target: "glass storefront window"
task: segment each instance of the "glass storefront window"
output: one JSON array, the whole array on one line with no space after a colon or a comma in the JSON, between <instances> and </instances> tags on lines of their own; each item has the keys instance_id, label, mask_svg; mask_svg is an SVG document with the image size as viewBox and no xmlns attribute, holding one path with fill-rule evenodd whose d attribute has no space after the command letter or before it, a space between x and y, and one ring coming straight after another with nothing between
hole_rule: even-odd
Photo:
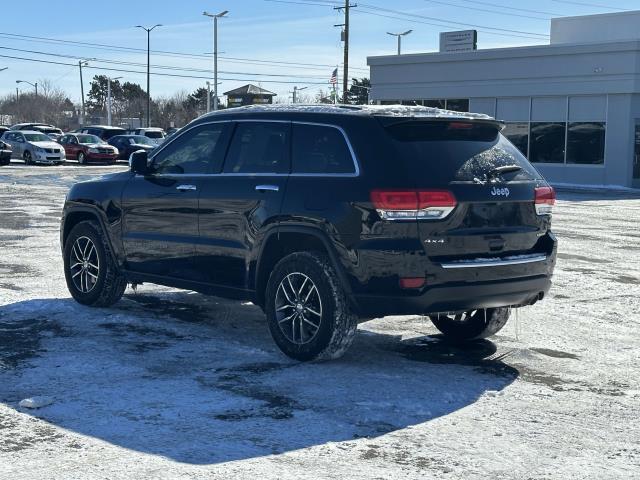
<instances>
[{"instance_id":1,"label":"glass storefront window","mask_svg":"<svg viewBox=\"0 0 640 480\"><path fill-rule=\"evenodd\" d=\"M565 153L566 123L562 122L532 122L530 130L530 143L529 160L533 163L564 163Z\"/></svg>"},{"instance_id":2,"label":"glass storefront window","mask_svg":"<svg viewBox=\"0 0 640 480\"><path fill-rule=\"evenodd\" d=\"M605 151L605 135L606 127L604 122L582 122L580 123L570 123L568 127L567 140L567 164L603 164Z\"/></svg>"},{"instance_id":3,"label":"glass storefront window","mask_svg":"<svg viewBox=\"0 0 640 480\"><path fill-rule=\"evenodd\" d=\"M525 157L528 157L529 129L529 124L525 122L520 122L518 123L507 123L505 128L502 133L506 137L516 146Z\"/></svg>"},{"instance_id":4,"label":"glass storefront window","mask_svg":"<svg viewBox=\"0 0 640 480\"><path fill-rule=\"evenodd\" d=\"M469 112L469 99L447 99L446 102L446 109L459 112Z\"/></svg>"},{"instance_id":5,"label":"glass storefront window","mask_svg":"<svg viewBox=\"0 0 640 480\"><path fill-rule=\"evenodd\" d=\"M445 100L424 100L424 106L429 107L443 109L445 109Z\"/></svg>"}]
</instances>

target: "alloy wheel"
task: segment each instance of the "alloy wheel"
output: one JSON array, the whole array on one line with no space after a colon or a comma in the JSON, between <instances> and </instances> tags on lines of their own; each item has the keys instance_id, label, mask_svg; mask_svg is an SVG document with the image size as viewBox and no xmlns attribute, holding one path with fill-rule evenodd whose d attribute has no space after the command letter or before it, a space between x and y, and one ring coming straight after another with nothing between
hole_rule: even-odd
<instances>
[{"instance_id":1,"label":"alloy wheel","mask_svg":"<svg viewBox=\"0 0 640 480\"><path fill-rule=\"evenodd\" d=\"M275 312L279 327L282 333L290 342L301 345L311 342L319 332L322 318L322 303L318 289L312 280L306 274L295 272L287 275L280 283L276 292L275 305Z\"/></svg>"},{"instance_id":2,"label":"alloy wheel","mask_svg":"<svg viewBox=\"0 0 640 480\"><path fill-rule=\"evenodd\" d=\"M70 259L70 273L74 286L82 293L89 293L94 289L97 282L100 271L100 264L97 250L92 240L85 236L76 239L71 250Z\"/></svg>"}]
</instances>

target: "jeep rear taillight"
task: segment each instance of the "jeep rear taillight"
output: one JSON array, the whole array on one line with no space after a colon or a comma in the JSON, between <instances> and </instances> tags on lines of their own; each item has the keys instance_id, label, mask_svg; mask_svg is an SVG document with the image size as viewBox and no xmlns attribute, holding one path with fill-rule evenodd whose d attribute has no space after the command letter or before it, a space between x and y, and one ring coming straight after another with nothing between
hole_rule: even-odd
<instances>
[{"instance_id":1,"label":"jeep rear taillight","mask_svg":"<svg viewBox=\"0 0 640 480\"><path fill-rule=\"evenodd\" d=\"M551 187L536 187L535 192L534 200L536 212L539 215L551 215L556 198L555 190Z\"/></svg>"},{"instance_id":2,"label":"jeep rear taillight","mask_svg":"<svg viewBox=\"0 0 640 480\"><path fill-rule=\"evenodd\" d=\"M375 190L371 192L371 201L378 212L383 219L392 220L402 220L425 219L437 220L445 218L455 209L457 202L452 192L445 190Z\"/></svg>"}]
</instances>

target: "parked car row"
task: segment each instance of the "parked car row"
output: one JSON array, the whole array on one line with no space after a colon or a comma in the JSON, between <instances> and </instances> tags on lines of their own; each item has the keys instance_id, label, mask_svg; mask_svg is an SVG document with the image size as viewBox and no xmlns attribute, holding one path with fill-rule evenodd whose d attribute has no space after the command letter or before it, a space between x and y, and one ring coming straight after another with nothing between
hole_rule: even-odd
<instances>
[{"instance_id":1,"label":"parked car row","mask_svg":"<svg viewBox=\"0 0 640 480\"><path fill-rule=\"evenodd\" d=\"M150 152L164 141L167 136L163 129L152 127L129 130L119 127L97 125L82 127L73 132L67 133L52 125L36 123L21 123L9 127L0 125L0 165L9 164L11 158L21 159L27 164L62 164L68 159L77 160L81 165L93 161L114 163L118 160L128 160L131 153L141 150ZM173 129L172 134L180 129Z\"/></svg>"},{"instance_id":2,"label":"parked car row","mask_svg":"<svg viewBox=\"0 0 640 480\"><path fill-rule=\"evenodd\" d=\"M28 165L36 163L51 164L63 164L66 158L64 150L60 145L45 134L34 130L11 130L4 133L1 139L3 142L11 147L12 157L22 159Z\"/></svg>"}]
</instances>

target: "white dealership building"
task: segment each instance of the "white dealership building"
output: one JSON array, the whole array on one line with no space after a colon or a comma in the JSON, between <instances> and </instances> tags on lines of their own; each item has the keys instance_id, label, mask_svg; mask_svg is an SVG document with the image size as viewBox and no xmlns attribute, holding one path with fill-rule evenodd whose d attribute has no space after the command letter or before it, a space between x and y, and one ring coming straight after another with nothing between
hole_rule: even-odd
<instances>
[{"instance_id":1,"label":"white dealership building","mask_svg":"<svg viewBox=\"0 0 640 480\"><path fill-rule=\"evenodd\" d=\"M371 73L371 100L380 104L395 103L416 104L485 113L504 121L507 125L504 132L551 182L562 183L640 187L640 11L609 14L552 19L550 41L548 45L479 50L410 54L368 57Z\"/></svg>"}]
</instances>

